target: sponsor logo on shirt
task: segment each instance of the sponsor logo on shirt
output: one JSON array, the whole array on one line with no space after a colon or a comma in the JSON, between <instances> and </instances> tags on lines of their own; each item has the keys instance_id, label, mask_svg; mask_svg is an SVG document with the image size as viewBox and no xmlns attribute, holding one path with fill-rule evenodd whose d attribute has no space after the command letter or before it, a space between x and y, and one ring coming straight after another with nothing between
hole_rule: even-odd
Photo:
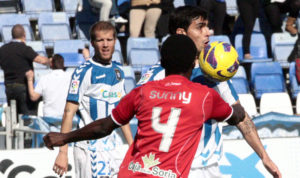
<instances>
[{"instance_id":1,"label":"sponsor logo on shirt","mask_svg":"<svg viewBox=\"0 0 300 178\"><path fill-rule=\"evenodd\" d=\"M192 94L192 92L185 93L187 92L183 91L185 92L172 92L160 91L152 90L149 97L150 99L154 99L171 100L177 100L182 101L183 104L189 104L191 100Z\"/></svg>"},{"instance_id":2,"label":"sponsor logo on shirt","mask_svg":"<svg viewBox=\"0 0 300 178\"><path fill-rule=\"evenodd\" d=\"M103 74L95 77L97 78L95 79L99 79L107 77L105 76L107 75Z\"/></svg>"},{"instance_id":3,"label":"sponsor logo on shirt","mask_svg":"<svg viewBox=\"0 0 300 178\"><path fill-rule=\"evenodd\" d=\"M148 155L150 156L146 155L142 157L144 167L138 162L131 162L128 167L128 170L130 170L133 172L139 172L152 175L155 176L157 176L165 178L175 178L178 176L171 170L165 170L161 169L156 165L160 165L159 158L155 159L155 154L151 153Z\"/></svg>"},{"instance_id":4,"label":"sponsor logo on shirt","mask_svg":"<svg viewBox=\"0 0 300 178\"><path fill-rule=\"evenodd\" d=\"M80 81L78 80L74 80L74 78L71 82L71 85L69 91L70 94L77 94L78 92Z\"/></svg>"},{"instance_id":5,"label":"sponsor logo on shirt","mask_svg":"<svg viewBox=\"0 0 300 178\"><path fill-rule=\"evenodd\" d=\"M100 90L101 94L100 95L104 98L121 98L122 97L122 93L120 92L114 92L107 90L102 89Z\"/></svg>"}]
</instances>

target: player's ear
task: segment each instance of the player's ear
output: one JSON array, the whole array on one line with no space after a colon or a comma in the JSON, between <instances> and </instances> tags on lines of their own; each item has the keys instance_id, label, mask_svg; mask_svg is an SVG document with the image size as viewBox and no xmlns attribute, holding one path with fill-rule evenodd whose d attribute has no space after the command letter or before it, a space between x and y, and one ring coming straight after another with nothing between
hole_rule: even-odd
<instances>
[{"instance_id":1,"label":"player's ear","mask_svg":"<svg viewBox=\"0 0 300 178\"><path fill-rule=\"evenodd\" d=\"M177 28L176 30L176 34L179 34L186 35L186 31L182 28Z\"/></svg>"}]
</instances>

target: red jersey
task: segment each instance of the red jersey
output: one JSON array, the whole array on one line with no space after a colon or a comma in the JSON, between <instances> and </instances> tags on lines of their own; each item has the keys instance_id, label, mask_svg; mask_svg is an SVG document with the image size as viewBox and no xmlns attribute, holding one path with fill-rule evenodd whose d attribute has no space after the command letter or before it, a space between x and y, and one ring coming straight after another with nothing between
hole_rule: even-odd
<instances>
[{"instance_id":1,"label":"red jersey","mask_svg":"<svg viewBox=\"0 0 300 178\"><path fill-rule=\"evenodd\" d=\"M137 133L134 142L130 147L120 167L118 178L129 177L163 177L168 178L183 177L187 177L200 139L203 123L210 118L220 121L224 120L230 117L232 113L232 108L225 102L221 98L217 92L212 89L197 83L193 83L183 76L177 75L171 75L162 80L158 81L149 82L133 90L122 99L118 105L112 112L112 117L115 123L119 125L127 124L130 120L135 115L138 120L138 124Z\"/></svg>"}]
</instances>

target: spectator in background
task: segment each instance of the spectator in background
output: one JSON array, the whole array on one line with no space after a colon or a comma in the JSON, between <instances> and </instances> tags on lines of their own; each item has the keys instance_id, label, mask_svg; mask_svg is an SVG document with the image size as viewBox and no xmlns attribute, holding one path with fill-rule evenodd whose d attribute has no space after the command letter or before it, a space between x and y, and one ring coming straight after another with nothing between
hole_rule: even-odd
<instances>
[{"instance_id":1,"label":"spectator in background","mask_svg":"<svg viewBox=\"0 0 300 178\"><path fill-rule=\"evenodd\" d=\"M174 0L162 0L161 5L162 13L158 21L157 26L157 33L156 33L158 38L162 38L168 35L168 30L169 18L170 14L174 9L174 3L173 5Z\"/></svg>"},{"instance_id":2,"label":"spectator in background","mask_svg":"<svg viewBox=\"0 0 300 178\"><path fill-rule=\"evenodd\" d=\"M112 7L110 12L110 16L113 16L109 19L115 23L127 23L128 21L129 20L125 19L121 16L120 16L118 7L117 0L112 0Z\"/></svg>"},{"instance_id":3,"label":"spectator in background","mask_svg":"<svg viewBox=\"0 0 300 178\"><path fill-rule=\"evenodd\" d=\"M223 33L222 34L223 25L226 14L226 4L225 0L201 0L200 2L200 6L208 11L209 15L209 28L214 30L213 35L222 35Z\"/></svg>"},{"instance_id":4,"label":"spectator in background","mask_svg":"<svg viewBox=\"0 0 300 178\"><path fill-rule=\"evenodd\" d=\"M34 72L31 70L27 71L26 74L27 79L29 96L32 101L37 101L43 95L44 108L43 106L43 117L51 117L58 118L62 119L66 102L66 99L71 78L70 74L64 71L64 60L62 56L56 53L51 60L50 65L52 71L48 74L41 77L34 89L34 81L33 83L34 76Z\"/></svg>"},{"instance_id":5,"label":"spectator in background","mask_svg":"<svg viewBox=\"0 0 300 178\"><path fill-rule=\"evenodd\" d=\"M4 45L0 49L0 65L4 72L5 82L7 101L10 106L10 100L16 100L17 104L17 114L25 114L27 115L36 114L36 110L35 105L30 99L28 95L27 88L27 80L25 74L27 70L33 70L33 61L38 63L48 65L50 60L46 57L44 57L39 55L30 47L25 44L26 36L25 31L22 25L18 24L13 26L12 31L12 37L14 39L10 42Z\"/></svg>"},{"instance_id":6,"label":"spectator in background","mask_svg":"<svg viewBox=\"0 0 300 178\"><path fill-rule=\"evenodd\" d=\"M289 12L288 13L285 29L287 31L293 36L297 35L298 31L295 25L298 15L299 17L300 1L298 0L263 0L263 4L265 13L271 25L272 33L281 32L282 32L282 21L281 14Z\"/></svg>"},{"instance_id":7,"label":"spectator in background","mask_svg":"<svg viewBox=\"0 0 300 178\"><path fill-rule=\"evenodd\" d=\"M240 15L244 25L243 40L242 38L243 54L244 54L243 58L246 59L251 59L252 57L250 54L250 50L251 34L252 34L255 22L255 21L258 16L260 5L260 1L258 0L237 0L237 3Z\"/></svg>"},{"instance_id":8,"label":"spectator in background","mask_svg":"<svg viewBox=\"0 0 300 178\"><path fill-rule=\"evenodd\" d=\"M147 37L155 37L155 32L156 26L162 11L160 6L161 0L131 0L131 9L129 15L129 21L130 19L129 25L130 37L139 37L142 28L143 22L144 24L144 36Z\"/></svg>"},{"instance_id":9,"label":"spectator in background","mask_svg":"<svg viewBox=\"0 0 300 178\"><path fill-rule=\"evenodd\" d=\"M112 0L89 0L90 5L93 7L95 12L99 12L99 21L105 21L109 20L109 16L112 6Z\"/></svg>"}]
</instances>

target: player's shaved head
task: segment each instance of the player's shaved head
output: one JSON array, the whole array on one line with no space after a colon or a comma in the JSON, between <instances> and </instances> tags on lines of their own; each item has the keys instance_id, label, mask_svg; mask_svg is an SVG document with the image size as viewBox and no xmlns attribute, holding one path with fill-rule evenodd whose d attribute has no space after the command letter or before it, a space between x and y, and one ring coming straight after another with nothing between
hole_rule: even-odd
<instances>
[{"instance_id":1,"label":"player's shaved head","mask_svg":"<svg viewBox=\"0 0 300 178\"><path fill-rule=\"evenodd\" d=\"M194 62L196 58L197 50L197 49L194 43L188 36L184 35L171 35L163 44L161 50L161 64L163 68L165 68L167 74L175 74L186 73L191 69L194 67Z\"/></svg>"},{"instance_id":2,"label":"player's shaved head","mask_svg":"<svg viewBox=\"0 0 300 178\"><path fill-rule=\"evenodd\" d=\"M25 37L25 31L22 25L18 24L14 25L11 32L12 34L13 39L19 39Z\"/></svg>"}]
</instances>

